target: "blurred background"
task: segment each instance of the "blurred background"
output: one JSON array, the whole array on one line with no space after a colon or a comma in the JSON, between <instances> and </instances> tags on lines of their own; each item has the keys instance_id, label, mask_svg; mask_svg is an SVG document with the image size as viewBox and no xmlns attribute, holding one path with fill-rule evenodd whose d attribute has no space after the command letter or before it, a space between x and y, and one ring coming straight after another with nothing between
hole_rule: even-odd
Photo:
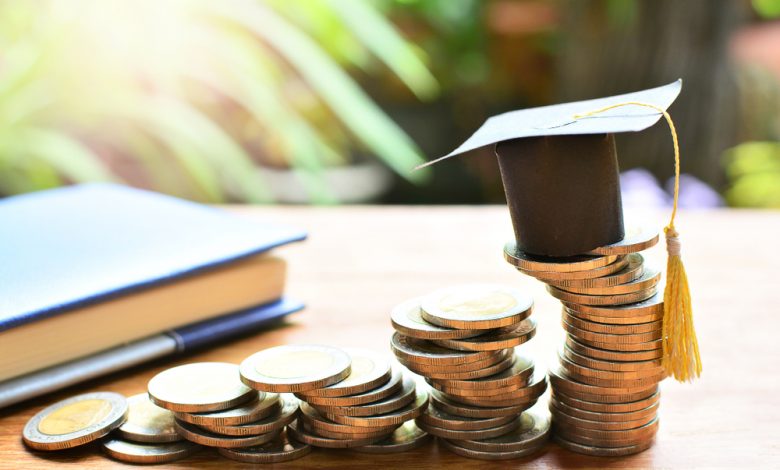
<instances>
[{"instance_id":1,"label":"blurred background","mask_svg":"<svg viewBox=\"0 0 780 470\"><path fill-rule=\"evenodd\" d=\"M417 172L410 170L423 161L446 154L469 136L488 116L509 110L628 92L684 79L683 93L670 110L680 133L684 174L682 202L687 207L730 206L780 208L780 0L296 0L4 0L0 5L0 196L88 181L113 181L206 202L325 204L354 203L499 203L504 201L497 165L490 149ZM662 123L641 134L620 135L618 141L623 187L628 205L667 205L673 161L669 130Z\"/></svg>"}]
</instances>

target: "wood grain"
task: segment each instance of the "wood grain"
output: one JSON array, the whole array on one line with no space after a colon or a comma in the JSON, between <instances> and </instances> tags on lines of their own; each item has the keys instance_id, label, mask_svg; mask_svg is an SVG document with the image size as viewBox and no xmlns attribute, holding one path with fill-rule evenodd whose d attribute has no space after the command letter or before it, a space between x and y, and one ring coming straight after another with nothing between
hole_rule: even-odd
<instances>
[{"instance_id":1,"label":"wood grain","mask_svg":"<svg viewBox=\"0 0 780 470\"><path fill-rule=\"evenodd\" d=\"M76 393L107 390L130 395L144 391L147 382L155 373L177 364L205 360L238 362L255 351L280 344L309 342L361 347L389 353L390 324L389 311L397 303L439 287L466 282L493 282L511 284L527 290L536 298L537 337L529 343L540 364L552 360L562 340L559 306L537 281L517 273L502 260L502 246L512 233L505 207L351 207L343 208L235 208L243 216L303 226L312 234L307 242L279 250L290 261L289 294L306 300L309 309L290 318L288 325L174 360L163 360L94 381L0 412L0 468L101 468L119 464L104 457L96 446L49 454L29 452L19 440L23 424L43 406ZM704 366L703 378L690 386L667 381L662 385L661 426L654 448L628 458L593 458L570 453L551 443L536 456L499 464L528 468L567 467L627 468L632 467L767 467L779 464L780 382L777 372L777 337L780 330L780 213L721 210L706 212L683 212L678 219L683 242L683 256L690 279ZM345 451L315 450L311 455L278 467L301 468L342 468L349 466L416 468L456 466L460 469L482 468L486 463L459 457L434 444L408 453L384 456L364 455ZM225 468L246 466L222 458L213 451L206 451L169 467ZM634 216L662 227L664 214L633 212ZM663 267L664 249L658 246L649 252L650 261Z\"/></svg>"}]
</instances>

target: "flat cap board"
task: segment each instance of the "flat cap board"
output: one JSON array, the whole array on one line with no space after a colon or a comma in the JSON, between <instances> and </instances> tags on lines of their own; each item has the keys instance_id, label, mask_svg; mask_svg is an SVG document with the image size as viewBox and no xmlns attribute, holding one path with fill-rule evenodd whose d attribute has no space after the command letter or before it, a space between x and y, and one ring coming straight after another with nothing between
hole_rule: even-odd
<instances>
[{"instance_id":1,"label":"flat cap board","mask_svg":"<svg viewBox=\"0 0 780 470\"><path fill-rule=\"evenodd\" d=\"M508 112L491 117L468 139L456 149L444 157L431 161L427 165L485 146L512 139L541 136L602 134L641 131L653 125L661 118L661 114L645 107L635 106L626 106L606 111L597 115L575 119L576 115L589 112L612 105L632 101L654 104L666 110L681 92L682 79L676 81L661 87L609 97L576 102L559 104Z\"/></svg>"}]
</instances>

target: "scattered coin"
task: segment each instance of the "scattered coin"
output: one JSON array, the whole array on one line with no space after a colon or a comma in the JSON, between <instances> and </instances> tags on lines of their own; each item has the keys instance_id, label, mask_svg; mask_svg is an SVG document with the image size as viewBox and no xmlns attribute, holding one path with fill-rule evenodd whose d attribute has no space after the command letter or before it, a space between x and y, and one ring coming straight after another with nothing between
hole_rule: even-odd
<instances>
[{"instance_id":1,"label":"scattered coin","mask_svg":"<svg viewBox=\"0 0 780 470\"><path fill-rule=\"evenodd\" d=\"M356 447L351 450L358 452L379 454L398 453L403 452L417 448L429 441L431 437L429 434L419 428L414 421L408 421L399 427L389 436L379 441L372 444Z\"/></svg>"},{"instance_id":2,"label":"scattered coin","mask_svg":"<svg viewBox=\"0 0 780 470\"><path fill-rule=\"evenodd\" d=\"M29 447L36 450L52 451L75 447L99 439L118 427L124 422L127 416L128 408L127 400L122 395L111 392L95 392L72 397L49 406L32 417L26 424L23 430L23 442Z\"/></svg>"},{"instance_id":3,"label":"scattered coin","mask_svg":"<svg viewBox=\"0 0 780 470\"><path fill-rule=\"evenodd\" d=\"M265 444L244 448L229 449L225 448L217 449L220 454L230 459L247 463L276 463L290 461L303 457L311 452L311 446L297 441L287 436L287 433L281 433L277 438Z\"/></svg>"},{"instance_id":4,"label":"scattered coin","mask_svg":"<svg viewBox=\"0 0 780 470\"><path fill-rule=\"evenodd\" d=\"M102 448L105 453L111 457L119 461L136 464L156 464L172 462L192 455L200 450L200 446L188 441L149 443L140 443L132 442L116 438L106 438L101 443Z\"/></svg>"},{"instance_id":5,"label":"scattered coin","mask_svg":"<svg viewBox=\"0 0 780 470\"><path fill-rule=\"evenodd\" d=\"M203 362L188 364L171 368L157 374L149 381L148 386L149 397L156 405L174 412L204 412L224 410L256 398L257 393L239 381L238 366L233 364L217 362Z\"/></svg>"},{"instance_id":6,"label":"scattered coin","mask_svg":"<svg viewBox=\"0 0 780 470\"><path fill-rule=\"evenodd\" d=\"M141 393L128 398L128 412L127 419L116 431L118 436L127 440L144 443L161 443L179 441L183 439L175 430L173 413L152 403L147 393Z\"/></svg>"},{"instance_id":7,"label":"scattered coin","mask_svg":"<svg viewBox=\"0 0 780 470\"><path fill-rule=\"evenodd\" d=\"M474 284L453 287L439 290L423 298L421 305L423 319L431 323L445 327L461 329L480 330L498 328L519 323L531 314L533 306L533 299L516 289L501 286L486 284Z\"/></svg>"},{"instance_id":8,"label":"scattered coin","mask_svg":"<svg viewBox=\"0 0 780 470\"><path fill-rule=\"evenodd\" d=\"M351 360L348 354L339 349L327 346L315 345L285 345L264 350L254 354L243 361L240 366L241 380L255 389L274 392L302 392L325 387L341 381L349 375Z\"/></svg>"},{"instance_id":9,"label":"scattered coin","mask_svg":"<svg viewBox=\"0 0 780 470\"><path fill-rule=\"evenodd\" d=\"M181 420L192 424L203 425L219 425L223 426L244 424L262 419L277 411L280 407L281 402L278 394L265 392L258 392L258 399L221 411L201 413L175 413L175 417Z\"/></svg>"},{"instance_id":10,"label":"scattered coin","mask_svg":"<svg viewBox=\"0 0 780 470\"><path fill-rule=\"evenodd\" d=\"M395 330L406 336L421 339L452 339L465 338L483 333L481 330L472 330L447 328L435 325L424 320L421 314L420 303L422 299L412 299L401 304L394 308L391 314L391 321Z\"/></svg>"}]
</instances>

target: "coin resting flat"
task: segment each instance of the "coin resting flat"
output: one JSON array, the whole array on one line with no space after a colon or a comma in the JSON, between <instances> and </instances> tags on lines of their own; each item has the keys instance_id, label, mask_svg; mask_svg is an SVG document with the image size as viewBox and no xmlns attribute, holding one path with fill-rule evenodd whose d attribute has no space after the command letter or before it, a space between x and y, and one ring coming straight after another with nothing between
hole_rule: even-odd
<instances>
[{"instance_id":1,"label":"coin resting flat","mask_svg":"<svg viewBox=\"0 0 780 470\"><path fill-rule=\"evenodd\" d=\"M256 393L241 382L238 373L238 367L234 364L215 362L203 362L184 365L165 370L153 377L148 384L148 391L150 399L157 405L175 412L202 412L223 410L248 401L256 397Z\"/></svg>"},{"instance_id":2,"label":"coin resting flat","mask_svg":"<svg viewBox=\"0 0 780 470\"><path fill-rule=\"evenodd\" d=\"M277 392L302 392L325 387L341 381L350 375L351 367L351 359L347 353L339 349L328 346L316 345L285 345L264 350L256 353L244 360L240 366L241 380L245 383L258 390Z\"/></svg>"},{"instance_id":3,"label":"coin resting flat","mask_svg":"<svg viewBox=\"0 0 780 470\"><path fill-rule=\"evenodd\" d=\"M528 317L532 313L533 301L531 297L516 289L503 286L486 284L474 284L442 289L424 297L421 304L422 316L426 321L445 327L475 330L497 328L515 324Z\"/></svg>"},{"instance_id":4,"label":"coin resting flat","mask_svg":"<svg viewBox=\"0 0 780 470\"><path fill-rule=\"evenodd\" d=\"M124 396L111 392L96 392L75 396L56 403L46 408L35 415L27 422L23 430L23 442L30 448L47 451L70 448L91 442L106 435L125 421L128 410L127 402Z\"/></svg>"}]
</instances>

